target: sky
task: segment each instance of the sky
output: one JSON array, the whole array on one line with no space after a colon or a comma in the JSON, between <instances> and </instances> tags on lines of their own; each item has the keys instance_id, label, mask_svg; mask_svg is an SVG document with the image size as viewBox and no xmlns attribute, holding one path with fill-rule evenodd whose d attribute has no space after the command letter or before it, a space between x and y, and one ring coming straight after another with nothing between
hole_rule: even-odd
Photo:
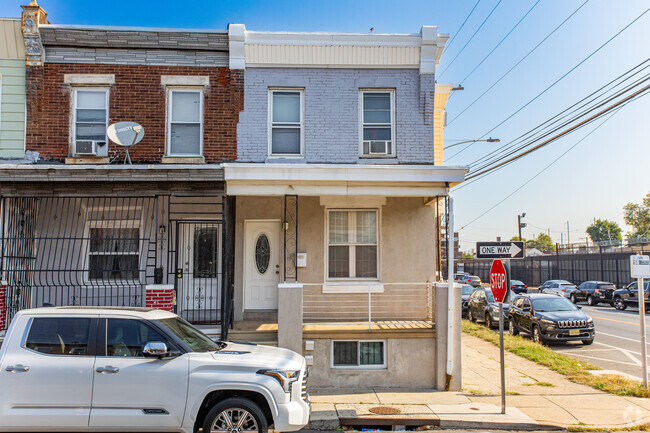
<instances>
[{"instance_id":1,"label":"sky","mask_svg":"<svg viewBox=\"0 0 650 433\"><path fill-rule=\"evenodd\" d=\"M121 0L42 0L38 2L48 13L48 19L54 24L71 24L215 29L225 29L228 23L244 23L249 30L358 32L399 33L417 33L423 25L436 25L440 33L449 33L452 40L445 49L436 77L439 83L462 84L465 90L454 92L447 105L449 124L444 132L446 146L461 140L478 139L540 93L650 7L650 0L590 0L565 24L475 104L457 118L461 112L586 0L481 0L463 27L459 29L477 0L271 1L177 1L137 2ZM498 236L505 240L517 235L517 215L525 211L523 238L531 238L542 232L550 234L554 242L583 242L586 237L585 228L596 218L614 220L627 231L623 221L623 206L629 202L640 203L650 188L650 95L626 106L593 132L599 121L563 138L472 184L454 189L456 228L459 232L461 251L471 251L477 241L495 240ZM454 156L465 144L445 151L445 165L467 165L553 116L619 75L650 57L650 16L649 12L536 100L489 134L502 143L476 143ZM0 17L18 17L26 1L0 0ZM503 42L466 80L462 81L531 8L531 11ZM514 192L590 132L588 137L518 191ZM491 211L484 213L511 194ZM494 8L484 25L476 31Z\"/></svg>"}]
</instances>

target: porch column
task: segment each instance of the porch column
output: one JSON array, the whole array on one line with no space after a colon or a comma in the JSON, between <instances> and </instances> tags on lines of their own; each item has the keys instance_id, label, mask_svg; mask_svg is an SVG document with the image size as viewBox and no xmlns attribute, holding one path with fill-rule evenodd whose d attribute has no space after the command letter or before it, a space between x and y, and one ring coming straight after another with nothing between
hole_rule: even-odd
<instances>
[{"instance_id":1,"label":"porch column","mask_svg":"<svg viewBox=\"0 0 650 433\"><path fill-rule=\"evenodd\" d=\"M303 328L303 284L299 283L289 283L285 282L278 285L278 346L284 348L289 349L298 353L302 354Z\"/></svg>"},{"instance_id":2,"label":"porch column","mask_svg":"<svg viewBox=\"0 0 650 433\"><path fill-rule=\"evenodd\" d=\"M461 367L461 316L462 310L461 287L459 284L454 284L452 293L453 299L453 308L452 321L454 325L453 330L452 338L448 340L447 335L448 329L448 324L447 320L448 316L447 306L449 290L449 283L435 283L436 327L436 360L435 364L436 376L436 389L443 391L460 391L462 386ZM447 382L447 345L447 341L451 341L452 347L452 372L448 385Z\"/></svg>"},{"instance_id":3,"label":"porch column","mask_svg":"<svg viewBox=\"0 0 650 433\"><path fill-rule=\"evenodd\" d=\"M223 210L222 245L222 268L221 319L221 340L227 340L229 328L232 324L232 320L234 307L234 285L235 263L234 257L235 253L235 237L236 197L230 195L223 197Z\"/></svg>"}]
</instances>

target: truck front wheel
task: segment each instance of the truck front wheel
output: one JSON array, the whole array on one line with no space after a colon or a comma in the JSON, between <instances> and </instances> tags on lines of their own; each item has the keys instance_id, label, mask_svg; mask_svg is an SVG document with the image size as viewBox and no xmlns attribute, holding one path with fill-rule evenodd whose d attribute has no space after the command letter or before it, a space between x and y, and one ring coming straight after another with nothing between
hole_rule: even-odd
<instances>
[{"instance_id":1,"label":"truck front wheel","mask_svg":"<svg viewBox=\"0 0 650 433\"><path fill-rule=\"evenodd\" d=\"M268 433L268 423L262 411L256 403L244 398L229 398L216 404L208 413L203 424L203 433Z\"/></svg>"}]
</instances>

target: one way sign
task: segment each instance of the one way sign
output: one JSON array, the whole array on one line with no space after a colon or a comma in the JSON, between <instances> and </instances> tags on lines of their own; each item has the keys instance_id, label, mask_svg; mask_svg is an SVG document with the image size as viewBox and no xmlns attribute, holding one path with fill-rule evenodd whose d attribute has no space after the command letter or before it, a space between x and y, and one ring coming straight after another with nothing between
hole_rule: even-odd
<instances>
[{"instance_id":1,"label":"one way sign","mask_svg":"<svg viewBox=\"0 0 650 433\"><path fill-rule=\"evenodd\" d=\"M500 258L509 259L516 259L524 257L524 242L514 241L509 242L476 242L477 259L496 259Z\"/></svg>"}]
</instances>

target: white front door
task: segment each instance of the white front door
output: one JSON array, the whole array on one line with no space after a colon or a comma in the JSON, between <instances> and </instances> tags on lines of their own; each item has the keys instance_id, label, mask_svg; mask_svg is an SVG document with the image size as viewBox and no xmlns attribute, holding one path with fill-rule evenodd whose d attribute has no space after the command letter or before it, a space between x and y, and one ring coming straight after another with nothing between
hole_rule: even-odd
<instances>
[{"instance_id":1,"label":"white front door","mask_svg":"<svg viewBox=\"0 0 650 433\"><path fill-rule=\"evenodd\" d=\"M222 266L221 261L221 225L209 222L203 223L180 223L179 242L179 264L183 271L180 281L177 303L179 315L190 322L197 323L215 323L219 318L221 287Z\"/></svg>"},{"instance_id":2,"label":"white front door","mask_svg":"<svg viewBox=\"0 0 650 433\"><path fill-rule=\"evenodd\" d=\"M244 275L244 310L277 310L278 304L277 299L279 282L281 277L280 220L250 220L245 222Z\"/></svg>"}]
</instances>

